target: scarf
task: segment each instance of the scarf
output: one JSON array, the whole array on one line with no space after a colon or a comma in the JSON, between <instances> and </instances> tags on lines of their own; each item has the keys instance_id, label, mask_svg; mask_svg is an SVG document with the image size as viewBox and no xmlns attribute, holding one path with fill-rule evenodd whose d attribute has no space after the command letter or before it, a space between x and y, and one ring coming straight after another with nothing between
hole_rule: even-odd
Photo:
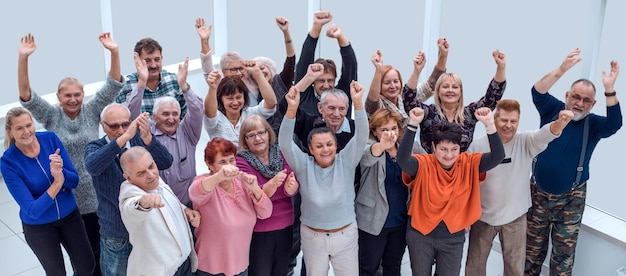
<instances>
[{"instance_id":1,"label":"scarf","mask_svg":"<svg viewBox=\"0 0 626 276\"><path fill-rule=\"evenodd\" d=\"M239 151L238 155L245 159L255 170L259 172L265 177L269 179L273 178L277 173L283 170L283 160L278 146L279 145L275 144L270 146L269 151L269 165L265 165L256 155L249 151Z\"/></svg>"}]
</instances>

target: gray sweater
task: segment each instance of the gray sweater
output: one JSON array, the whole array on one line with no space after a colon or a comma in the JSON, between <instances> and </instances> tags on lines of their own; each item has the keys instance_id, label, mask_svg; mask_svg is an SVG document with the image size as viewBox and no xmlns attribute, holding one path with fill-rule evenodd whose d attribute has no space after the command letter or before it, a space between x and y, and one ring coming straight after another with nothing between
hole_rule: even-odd
<instances>
[{"instance_id":1,"label":"gray sweater","mask_svg":"<svg viewBox=\"0 0 626 276\"><path fill-rule=\"evenodd\" d=\"M82 104L79 116L72 120L65 114L60 106L51 104L31 90L31 100L26 102L20 100L21 105L28 109L36 120L43 125L46 130L55 132L64 145L79 176L79 183L77 188L73 190L79 210L81 214L96 213L98 203L93 185L91 176L86 170L84 164L84 148L89 142L98 138L99 134L99 130L100 114L103 108L114 100L124 84L108 77L105 83L91 100Z\"/></svg>"}]
</instances>

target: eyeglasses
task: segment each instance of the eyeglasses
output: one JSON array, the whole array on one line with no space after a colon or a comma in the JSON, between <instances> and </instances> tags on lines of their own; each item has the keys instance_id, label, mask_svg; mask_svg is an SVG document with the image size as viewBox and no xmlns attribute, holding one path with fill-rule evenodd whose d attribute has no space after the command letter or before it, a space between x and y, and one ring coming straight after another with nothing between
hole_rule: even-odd
<instances>
[{"instance_id":1,"label":"eyeglasses","mask_svg":"<svg viewBox=\"0 0 626 276\"><path fill-rule=\"evenodd\" d=\"M255 137L259 136L260 137L264 135L269 131L266 130L262 130L255 133L247 134L246 133L245 138L246 140L250 140L255 139Z\"/></svg>"},{"instance_id":2,"label":"eyeglasses","mask_svg":"<svg viewBox=\"0 0 626 276\"><path fill-rule=\"evenodd\" d=\"M124 122L120 124L110 124L104 121L102 121L106 126L112 130L117 130L121 127L123 129L127 129L131 123L132 122Z\"/></svg>"},{"instance_id":3,"label":"eyeglasses","mask_svg":"<svg viewBox=\"0 0 626 276\"><path fill-rule=\"evenodd\" d=\"M593 103L593 100L589 98L583 98L579 95L577 94L573 94L572 92L571 97L576 102L577 102L582 100L583 104L588 105Z\"/></svg>"},{"instance_id":4,"label":"eyeglasses","mask_svg":"<svg viewBox=\"0 0 626 276\"><path fill-rule=\"evenodd\" d=\"M239 72L243 72L244 71L244 67L234 67L232 68L228 68L224 69L227 70L234 74Z\"/></svg>"}]
</instances>

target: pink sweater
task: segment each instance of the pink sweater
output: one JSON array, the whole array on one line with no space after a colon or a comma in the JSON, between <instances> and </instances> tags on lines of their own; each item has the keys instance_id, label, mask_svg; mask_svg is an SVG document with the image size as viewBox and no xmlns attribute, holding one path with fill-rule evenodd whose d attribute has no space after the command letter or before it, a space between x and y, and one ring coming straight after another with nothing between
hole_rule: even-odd
<instances>
[{"instance_id":1,"label":"pink sweater","mask_svg":"<svg viewBox=\"0 0 626 276\"><path fill-rule=\"evenodd\" d=\"M291 198L284 190L284 183L280 186L279 186L273 196L270 198L272 202L273 208L271 216L265 219L258 219L253 232L266 232L280 230L292 225L294 221L293 206ZM242 171L257 177L259 186L262 188L269 180L258 171L253 168L243 157L237 156L236 159L237 167ZM283 158L283 166L288 176L292 171L292 170Z\"/></svg>"},{"instance_id":2,"label":"pink sweater","mask_svg":"<svg viewBox=\"0 0 626 276\"><path fill-rule=\"evenodd\" d=\"M218 185L212 192L205 192L200 182L210 174L203 174L195 177L189 189L189 195L195 209L201 213L201 223L195 230L196 239L195 247L198 257L198 269L212 274L223 273L228 276L238 274L247 269L249 262L249 252L251 237L257 218L261 219L269 217L272 212L272 204L268 197L263 193L261 198L257 203L252 193L245 186L239 177L233 179L234 187L234 195L229 194Z\"/></svg>"}]
</instances>

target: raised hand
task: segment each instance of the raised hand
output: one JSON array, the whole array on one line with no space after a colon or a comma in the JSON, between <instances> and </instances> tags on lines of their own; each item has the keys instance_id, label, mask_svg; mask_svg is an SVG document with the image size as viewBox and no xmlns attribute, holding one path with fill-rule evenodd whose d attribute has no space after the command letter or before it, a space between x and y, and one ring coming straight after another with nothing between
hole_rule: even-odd
<instances>
[{"instance_id":1,"label":"raised hand","mask_svg":"<svg viewBox=\"0 0 626 276\"><path fill-rule=\"evenodd\" d=\"M165 206L163 202L162 203L161 195L148 193L141 196L139 203L140 206L147 209L150 208L160 208Z\"/></svg>"},{"instance_id":2,"label":"raised hand","mask_svg":"<svg viewBox=\"0 0 626 276\"><path fill-rule=\"evenodd\" d=\"M308 65L306 76L311 78L312 80L316 80L324 74L324 67L322 64L318 63L313 63Z\"/></svg>"},{"instance_id":3,"label":"raised hand","mask_svg":"<svg viewBox=\"0 0 626 276\"><path fill-rule=\"evenodd\" d=\"M50 170L55 182L59 181L62 185L64 181L63 168L63 160L60 155L60 149L57 148L55 152L54 153L49 155L50 165Z\"/></svg>"},{"instance_id":4,"label":"raised hand","mask_svg":"<svg viewBox=\"0 0 626 276\"><path fill-rule=\"evenodd\" d=\"M474 114L477 120L478 120L484 124L485 124L490 121L494 122L493 121L492 113L490 109L486 107L483 107L476 109Z\"/></svg>"},{"instance_id":5,"label":"raised hand","mask_svg":"<svg viewBox=\"0 0 626 276\"><path fill-rule=\"evenodd\" d=\"M235 177L237 177L240 173L239 168L235 166L227 164L223 165L217 173L221 179L221 181L230 180Z\"/></svg>"},{"instance_id":6,"label":"raised hand","mask_svg":"<svg viewBox=\"0 0 626 276\"><path fill-rule=\"evenodd\" d=\"M183 63L178 65L178 69L177 80L180 88L183 93L187 92L189 88L187 83L188 69L188 60L189 62L188 56Z\"/></svg>"},{"instance_id":7,"label":"raised hand","mask_svg":"<svg viewBox=\"0 0 626 276\"><path fill-rule=\"evenodd\" d=\"M444 37L437 39L437 44L439 52L438 54L444 56L448 56L449 50L449 43L446 38L442 38Z\"/></svg>"},{"instance_id":8,"label":"raised hand","mask_svg":"<svg viewBox=\"0 0 626 276\"><path fill-rule=\"evenodd\" d=\"M203 18L197 18L195 22L195 24L196 30L201 40L209 40L212 30L212 25L210 25L206 26L205 21Z\"/></svg>"},{"instance_id":9,"label":"raised hand","mask_svg":"<svg viewBox=\"0 0 626 276\"><path fill-rule=\"evenodd\" d=\"M559 112L559 116L550 124L550 130L553 135L559 135L561 134L563 130L574 117L574 113L570 110L564 109Z\"/></svg>"},{"instance_id":10,"label":"raised hand","mask_svg":"<svg viewBox=\"0 0 626 276\"><path fill-rule=\"evenodd\" d=\"M22 56L30 56L36 49L35 37L29 33L25 36L20 39L19 55Z\"/></svg>"},{"instance_id":11,"label":"raised hand","mask_svg":"<svg viewBox=\"0 0 626 276\"><path fill-rule=\"evenodd\" d=\"M612 60L610 63L611 68L608 74L604 71L602 71L602 75L603 83L605 88L605 92L615 92L614 85L617 77L619 73L619 66L617 61Z\"/></svg>"},{"instance_id":12,"label":"raised hand","mask_svg":"<svg viewBox=\"0 0 626 276\"><path fill-rule=\"evenodd\" d=\"M291 196L295 194L298 190L299 186L299 184L296 179L295 176L294 172L292 171L288 176L286 181L284 187L286 193Z\"/></svg>"},{"instance_id":13,"label":"raised hand","mask_svg":"<svg viewBox=\"0 0 626 276\"><path fill-rule=\"evenodd\" d=\"M276 17L275 19L277 24L279 28L282 32L287 32L289 27L289 22L287 18L283 17Z\"/></svg>"},{"instance_id":14,"label":"raised hand","mask_svg":"<svg viewBox=\"0 0 626 276\"><path fill-rule=\"evenodd\" d=\"M148 67L144 60L140 58L138 53L134 52L134 61L138 76L138 86L141 87L145 87L149 76L149 72Z\"/></svg>"},{"instance_id":15,"label":"raised hand","mask_svg":"<svg viewBox=\"0 0 626 276\"><path fill-rule=\"evenodd\" d=\"M342 31L339 27L339 26L335 24L331 24L327 29L326 35L330 38L334 38L336 39L343 35Z\"/></svg>"},{"instance_id":16,"label":"raised hand","mask_svg":"<svg viewBox=\"0 0 626 276\"><path fill-rule=\"evenodd\" d=\"M207 83L211 89L217 89L222 77L218 70L213 70L208 74L207 79L206 78Z\"/></svg>"},{"instance_id":17,"label":"raised hand","mask_svg":"<svg viewBox=\"0 0 626 276\"><path fill-rule=\"evenodd\" d=\"M382 53L380 50L376 50L376 51L372 56L370 60L374 65L377 70L378 70L382 69L383 65Z\"/></svg>"},{"instance_id":18,"label":"raised hand","mask_svg":"<svg viewBox=\"0 0 626 276\"><path fill-rule=\"evenodd\" d=\"M409 111L409 124L415 125L416 126L420 124L423 121L425 113L423 109L418 107L415 107Z\"/></svg>"},{"instance_id":19,"label":"raised hand","mask_svg":"<svg viewBox=\"0 0 626 276\"><path fill-rule=\"evenodd\" d=\"M492 55L498 67L502 67L506 65L506 55L502 52L498 50L496 50L492 52Z\"/></svg>"},{"instance_id":20,"label":"raised hand","mask_svg":"<svg viewBox=\"0 0 626 276\"><path fill-rule=\"evenodd\" d=\"M292 86L288 92L285 96L285 98L288 104L288 108L290 109L294 109L294 110L298 108L300 100L300 92L296 86Z\"/></svg>"},{"instance_id":21,"label":"raised hand","mask_svg":"<svg viewBox=\"0 0 626 276\"><path fill-rule=\"evenodd\" d=\"M113 39L111 36L110 32L104 32L99 35L99 39L103 46L107 49L112 52L114 51L118 51L119 49L118 45Z\"/></svg>"},{"instance_id":22,"label":"raised hand","mask_svg":"<svg viewBox=\"0 0 626 276\"><path fill-rule=\"evenodd\" d=\"M420 72L422 71L426 63L426 57L424 51L420 50L418 54L413 58L413 63L414 69L415 71Z\"/></svg>"},{"instance_id":23,"label":"raised hand","mask_svg":"<svg viewBox=\"0 0 626 276\"><path fill-rule=\"evenodd\" d=\"M350 85L350 92L351 96L354 106L355 110L359 110L363 109L363 103L362 98L364 91L363 87L355 80L353 80Z\"/></svg>"},{"instance_id":24,"label":"raised hand","mask_svg":"<svg viewBox=\"0 0 626 276\"><path fill-rule=\"evenodd\" d=\"M326 24L332 20L332 14L328 11L319 11L314 13L313 24L316 25L322 26Z\"/></svg>"},{"instance_id":25,"label":"raised hand","mask_svg":"<svg viewBox=\"0 0 626 276\"><path fill-rule=\"evenodd\" d=\"M567 71L582 60L579 56L581 52L579 48L576 48L570 52L563 61L561 65L560 64L560 69L563 73Z\"/></svg>"},{"instance_id":26,"label":"raised hand","mask_svg":"<svg viewBox=\"0 0 626 276\"><path fill-rule=\"evenodd\" d=\"M398 138L398 134L394 131L390 130L388 131L384 131L381 136L382 137L378 137L380 146L383 150L387 150L392 148L394 147L396 143Z\"/></svg>"},{"instance_id":27,"label":"raised hand","mask_svg":"<svg viewBox=\"0 0 626 276\"><path fill-rule=\"evenodd\" d=\"M136 125L137 123L137 128L140 133L140 136L145 145L148 146L151 144L152 140L152 135L150 131L149 114L148 112L145 112L141 114L135 119Z\"/></svg>"},{"instance_id":28,"label":"raised hand","mask_svg":"<svg viewBox=\"0 0 626 276\"><path fill-rule=\"evenodd\" d=\"M242 64L244 68L247 75L252 76L258 75L259 76L263 77L263 74L255 60L242 60Z\"/></svg>"}]
</instances>

